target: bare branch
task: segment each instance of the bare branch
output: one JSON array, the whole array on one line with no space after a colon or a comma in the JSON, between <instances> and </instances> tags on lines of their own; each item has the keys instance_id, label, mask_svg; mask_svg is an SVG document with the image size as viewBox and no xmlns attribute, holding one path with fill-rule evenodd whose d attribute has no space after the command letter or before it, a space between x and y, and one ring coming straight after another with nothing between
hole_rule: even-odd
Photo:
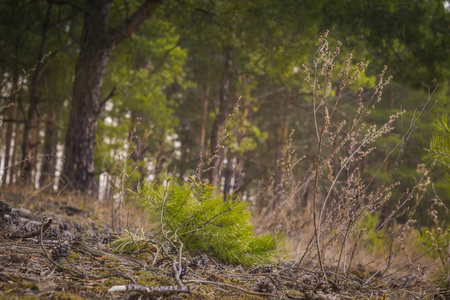
<instances>
[{"instance_id":1,"label":"bare branch","mask_svg":"<svg viewBox=\"0 0 450 300\"><path fill-rule=\"evenodd\" d=\"M144 21L150 17L150 16L161 3L161 0L146 0L135 12L132 16L125 21L122 25L114 30L112 38L113 44L117 44L124 39L128 37L137 30Z\"/></svg>"}]
</instances>

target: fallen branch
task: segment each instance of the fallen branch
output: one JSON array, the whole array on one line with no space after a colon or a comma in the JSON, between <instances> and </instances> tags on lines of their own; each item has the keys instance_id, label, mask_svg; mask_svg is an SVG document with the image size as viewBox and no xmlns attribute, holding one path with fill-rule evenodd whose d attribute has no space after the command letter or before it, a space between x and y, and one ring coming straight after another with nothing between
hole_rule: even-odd
<instances>
[{"instance_id":1,"label":"fallen branch","mask_svg":"<svg viewBox=\"0 0 450 300\"><path fill-rule=\"evenodd\" d=\"M111 287L108 291L109 293L116 292L136 291L147 295L154 294L171 292L184 293L189 293L192 291L192 287L180 286L168 286L152 287L148 287L135 284L131 284L129 285L120 285Z\"/></svg>"}]
</instances>

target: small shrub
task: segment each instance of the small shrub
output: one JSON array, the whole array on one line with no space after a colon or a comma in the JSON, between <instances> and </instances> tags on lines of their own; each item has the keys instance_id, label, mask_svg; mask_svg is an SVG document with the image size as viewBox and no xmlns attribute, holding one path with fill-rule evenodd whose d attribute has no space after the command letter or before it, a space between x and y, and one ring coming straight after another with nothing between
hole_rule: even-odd
<instances>
[{"instance_id":1,"label":"small shrub","mask_svg":"<svg viewBox=\"0 0 450 300\"><path fill-rule=\"evenodd\" d=\"M136 196L141 207L148 212L150 221L160 225L160 229L169 235L176 232L178 237L190 251L198 253L206 253L224 261L246 265L252 265L275 262L277 256L276 249L281 239L280 235L276 237L269 234L255 236L247 203L243 202L238 194L233 195L224 201L223 196L215 187L193 181L189 183L182 183L175 179L169 179L163 184L153 184L149 182L143 185Z\"/></svg>"},{"instance_id":2,"label":"small shrub","mask_svg":"<svg viewBox=\"0 0 450 300\"><path fill-rule=\"evenodd\" d=\"M436 259L440 262L438 271L435 275L443 287L448 287L450 283L450 250L449 246L450 236L450 226L447 226L445 230L439 227L429 228L423 228L423 234L416 230L416 241L421 245L423 253L426 253L428 257Z\"/></svg>"}]
</instances>

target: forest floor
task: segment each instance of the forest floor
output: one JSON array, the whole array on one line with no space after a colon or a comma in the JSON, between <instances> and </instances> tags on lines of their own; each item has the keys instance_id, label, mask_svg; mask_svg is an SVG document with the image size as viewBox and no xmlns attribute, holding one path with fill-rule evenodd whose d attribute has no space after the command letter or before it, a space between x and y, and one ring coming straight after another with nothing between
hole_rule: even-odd
<instances>
[{"instance_id":1,"label":"forest floor","mask_svg":"<svg viewBox=\"0 0 450 300\"><path fill-rule=\"evenodd\" d=\"M113 253L109 243L116 238L117 233L106 220L112 220L106 203L101 204L88 198L70 195L40 194L30 191L4 188L0 193L0 199L12 208L0 220L0 299L219 299L426 299L445 299L431 292L430 284L413 277L398 278L394 281L388 278L371 285L363 284L372 275L363 270L344 276L328 271L326 281L321 271L297 266L292 260L273 265L249 267L227 265L204 255L191 255L185 250L182 254L184 263L181 274L182 284L175 280L172 261L157 251L145 256L137 256ZM132 227L141 222L139 213L135 211L128 215L128 224L132 219Z\"/></svg>"}]
</instances>

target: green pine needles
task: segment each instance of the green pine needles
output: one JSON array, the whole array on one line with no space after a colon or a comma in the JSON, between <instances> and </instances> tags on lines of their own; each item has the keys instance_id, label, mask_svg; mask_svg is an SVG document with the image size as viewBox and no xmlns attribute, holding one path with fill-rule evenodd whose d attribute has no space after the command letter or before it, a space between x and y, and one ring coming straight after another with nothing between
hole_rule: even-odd
<instances>
[{"instance_id":1,"label":"green pine needles","mask_svg":"<svg viewBox=\"0 0 450 300\"><path fill-rule=\"evenodd\" d=\"M227 262L248 265L271 263L277 259L277 246L282 238L279 234L275 237L269 234L254 235L251 217L247 204L237 195L233 195L224 201L223 196L215 187L191 180L189 184L181 182L174 178L166 180L164 184L153 184L148 182L141 187L136 198L142 208L148 212L150 221L159 225L160 229L168 235L176 232L178 237L190 251L197 253L205 253Z\"/></svg>"},{"instance_id":2,"label":"green pine needles","mask_svg":"<svg viewBox=\"0 0 450 300\"><path fill-rule=\"evenodd\" d=\"M450 287L450 225L443 229L439 227L435 228L430 228L424 227L422 235L418 230L415 235L416 240L422 248L422 252L428 256L432 258L438 259L440 263L436 276L439 281L438 284L446 287L446 288Z\"/></svg>"},{"instance_id":3,"label":"green pine needles","mask_svg":"<svg viewBox=\"0 0 450 300\"><path fill-rule=\"evenodd\" d=\"M431 139L430 145L430 149L428 149L429 154L425 157L429 159L435 160L437 166L443 168L450 179L450 126L447 115L443 115L440 120L437 120L434 125L435 129L435 133Z\"/></svg>"}]
</instances>

